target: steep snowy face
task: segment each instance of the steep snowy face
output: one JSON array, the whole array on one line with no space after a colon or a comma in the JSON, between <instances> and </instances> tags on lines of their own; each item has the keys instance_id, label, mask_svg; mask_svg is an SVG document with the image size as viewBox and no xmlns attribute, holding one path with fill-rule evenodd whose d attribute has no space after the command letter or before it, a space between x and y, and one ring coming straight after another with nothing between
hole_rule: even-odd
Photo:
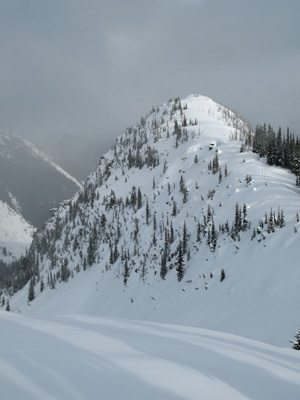
<instances>
[{"instance_id":1,"label":"steep snowy face","mask_svg":"<svg viewBox=\"0 0 300 400\"><path fill-rule=\"evenodd\" d=\"M0 199L34 226L40 227L45 220L49 215L49 210L57 205L63 200L72 196L82 185L65 171L49 159L44 153L39 150L30 142L24 139L18 135L4 130L0 130Z\"/></svg>"},{"instance_id":2,"label":"steep snowy face","mask_svg":"<svg viewBox=\"0 0 300 400\"><path fill-rule=\"evenodd\" d=\"M18 258L22 255L25 255L26 249L29 249L34 231L34 227L24 220L21 215L16 212L12 209L5 203L0 200L0 219L1 223L0 236L0 260L8 263Z\"/></svg>"},{"instance_id":3,"label":"steep snowy face","mask_svg":"<svg viewBox=\"0 0 300 400\"><path fill-rule=\"evenodd\" d=\"M299 190L295 185L295 178L289 171L270 166L251 151L252 134L246 123L233 112L204 96L191 95L182 100L176 99L155 108L135 126L127 129L108 153L101 157L96 171L87 178L84 188L57 209L36 236L29 253L32 280L11 300L11 309L29 312L71 312L97 314L193 325L225 331L286 346L300 322L295 320L296 306L300 300L298 286L300 271L296 266L298 257L299 225L295 216L299 210ZM16 281L19 289L26 283L19 277Z\"/></svg>"}]
</instances>

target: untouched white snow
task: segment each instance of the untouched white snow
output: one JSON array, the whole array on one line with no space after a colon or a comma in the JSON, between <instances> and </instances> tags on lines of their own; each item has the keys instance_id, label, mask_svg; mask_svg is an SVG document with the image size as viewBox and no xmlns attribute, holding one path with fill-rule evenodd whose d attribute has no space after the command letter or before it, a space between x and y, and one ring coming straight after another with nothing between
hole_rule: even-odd
<instances>
[{"instance_id":1,"label":"untouched white snow","mask_svg":"<svg viewBox=\"0 0 300 400\"><path fill-rule=\"evenodd\" d=\"M0 312L1 338L0 378L1 398L8 400L31 400L104 399L158 400L239 399L259 399L266 400L299 399L300 391L300 353L287 349L279 349L269 345L227 334L197 328L76 315L30 317Z\"/></svg>"},{"instance_id":2,"label":"untouched white snow","mask_svg":"<svg viewBox=\"0 0 300 400\"><path fill-rule=\"evenodd\" d=\"M4 204L0 199L0 259L7 263L12 261L22 255L25 255L26 248L29 248L35 228L27 222L24 219L21 215L17 213L5 203Z\"/></svg>"}]
</instances>

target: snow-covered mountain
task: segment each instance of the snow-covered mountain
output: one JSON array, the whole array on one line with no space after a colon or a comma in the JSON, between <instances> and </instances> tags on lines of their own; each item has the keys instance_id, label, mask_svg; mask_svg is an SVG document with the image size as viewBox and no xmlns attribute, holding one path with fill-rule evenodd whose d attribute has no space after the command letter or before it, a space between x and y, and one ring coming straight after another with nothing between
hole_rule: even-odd
<instances>
[{"instance_id":1,"label":"snow-covered mountain","mask_svg":"<svg viewBox=\"0 0 300 400\"><path fill-rule=\"evenodd\" d=\"M295 184L295 177L287 170L267 165L266 161L251 151L251 131L244 121L225 107L204 96L191 95L183 100L175 99L154 109L135 126L126 130L117 140L115 146L101 158L97 170L88 177L83 189L52 212L52 216L35 236L29 255L26 275L17 271L11 282L14 294L10 299L10 310L26 313L77 313L137 319L202 327L235 334L286 347L299 325L298 305L300 300L299 237L300 225L295 215L300 211L299 189ZM3 296L8 299L8 291Z\"/></svg>"},{"instance_id":2,"label":"snow-covered mountain","mask_svg":"<svg viewBox=\"0 0 300 400\"><path fill-rule=\"evenodd\" d=\"M62 201L73 196L76 191L81 188L81 184L73 177L56 164L44 153L38 149L35 145L16 134L2 129L0 132L0 200L5 203L32 225L39 228L48 217L50 209L58 205Z\"/></svg>"},{"instance_id":3,"label":"snow-covered mountain","mask_svg":"<svg viewBox=\"0 0 300 400\"><path fill-rule=\"evenodd\" d=\"M24 218L5 203L0 200L0 219L1 223L0 236L0 260L4 261L5 263L9 263L25 254L27 248L29 248L31 243L34 231L34 227L24 220Z\"/></svg>"}]
</instances>

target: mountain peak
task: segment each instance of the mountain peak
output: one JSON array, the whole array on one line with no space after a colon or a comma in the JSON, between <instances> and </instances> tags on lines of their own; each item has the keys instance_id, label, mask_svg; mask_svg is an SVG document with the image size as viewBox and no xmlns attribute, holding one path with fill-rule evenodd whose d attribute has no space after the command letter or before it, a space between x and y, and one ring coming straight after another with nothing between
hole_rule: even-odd
<instances>
[{"instance_id":1,"label":"mountain peak","mask_svg":"<svg viewBox=\"0 0 300 400\"><path fill-rule=\"evenodd\" d=\"M227 108L204 96L190 95L182 100L177 98L151 110L138 124L125 130L108 153L100 157L98 168L87 178L84 188L54 211L42 230L37 233L28 255L39 267L39 275L34 272L35 298L27 304L29 283L18 281L25 287L11 300L11 308L29 312L71 312L97 314L200 326L282 344L295 329L293 315L282 310L296 310L300 295L294 284L300 280L300 270L295 268L297 257L297 224L295 220L299 194L292 175L289 171L269 166L252 151L250 144L253 135L247 123ZM292 292L294 296L278 297L278 287L283 293ZM47 286L39 290L37 276ZM285 265L287 251L293 265ZM262 330L262 321L268 320L268 327Z\"/></svg>"}]
</instances>

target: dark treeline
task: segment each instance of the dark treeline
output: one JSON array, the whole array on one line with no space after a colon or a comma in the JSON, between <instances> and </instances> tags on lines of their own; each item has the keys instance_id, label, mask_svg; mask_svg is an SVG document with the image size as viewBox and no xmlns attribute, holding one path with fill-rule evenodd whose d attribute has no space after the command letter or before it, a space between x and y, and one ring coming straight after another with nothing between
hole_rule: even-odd
<instances>
[{"instance_id":1,"label":"dark treeline","mask_svg":"<svg viewBox=\"0 0 300 400\"><path fill-rule=\"evenodd\" d=\"M282 135L281 128L279 128L276 134L270 124L268 126L264 124L262 125L257 125L253 139L253 152L257 153L261 157L266 157L268 165L274 165L289 169L297 176L297 184L299 184L300 166L300 145L299 138L290 133L288 128L285 135Z\"/></svg>"}]
</instances>

